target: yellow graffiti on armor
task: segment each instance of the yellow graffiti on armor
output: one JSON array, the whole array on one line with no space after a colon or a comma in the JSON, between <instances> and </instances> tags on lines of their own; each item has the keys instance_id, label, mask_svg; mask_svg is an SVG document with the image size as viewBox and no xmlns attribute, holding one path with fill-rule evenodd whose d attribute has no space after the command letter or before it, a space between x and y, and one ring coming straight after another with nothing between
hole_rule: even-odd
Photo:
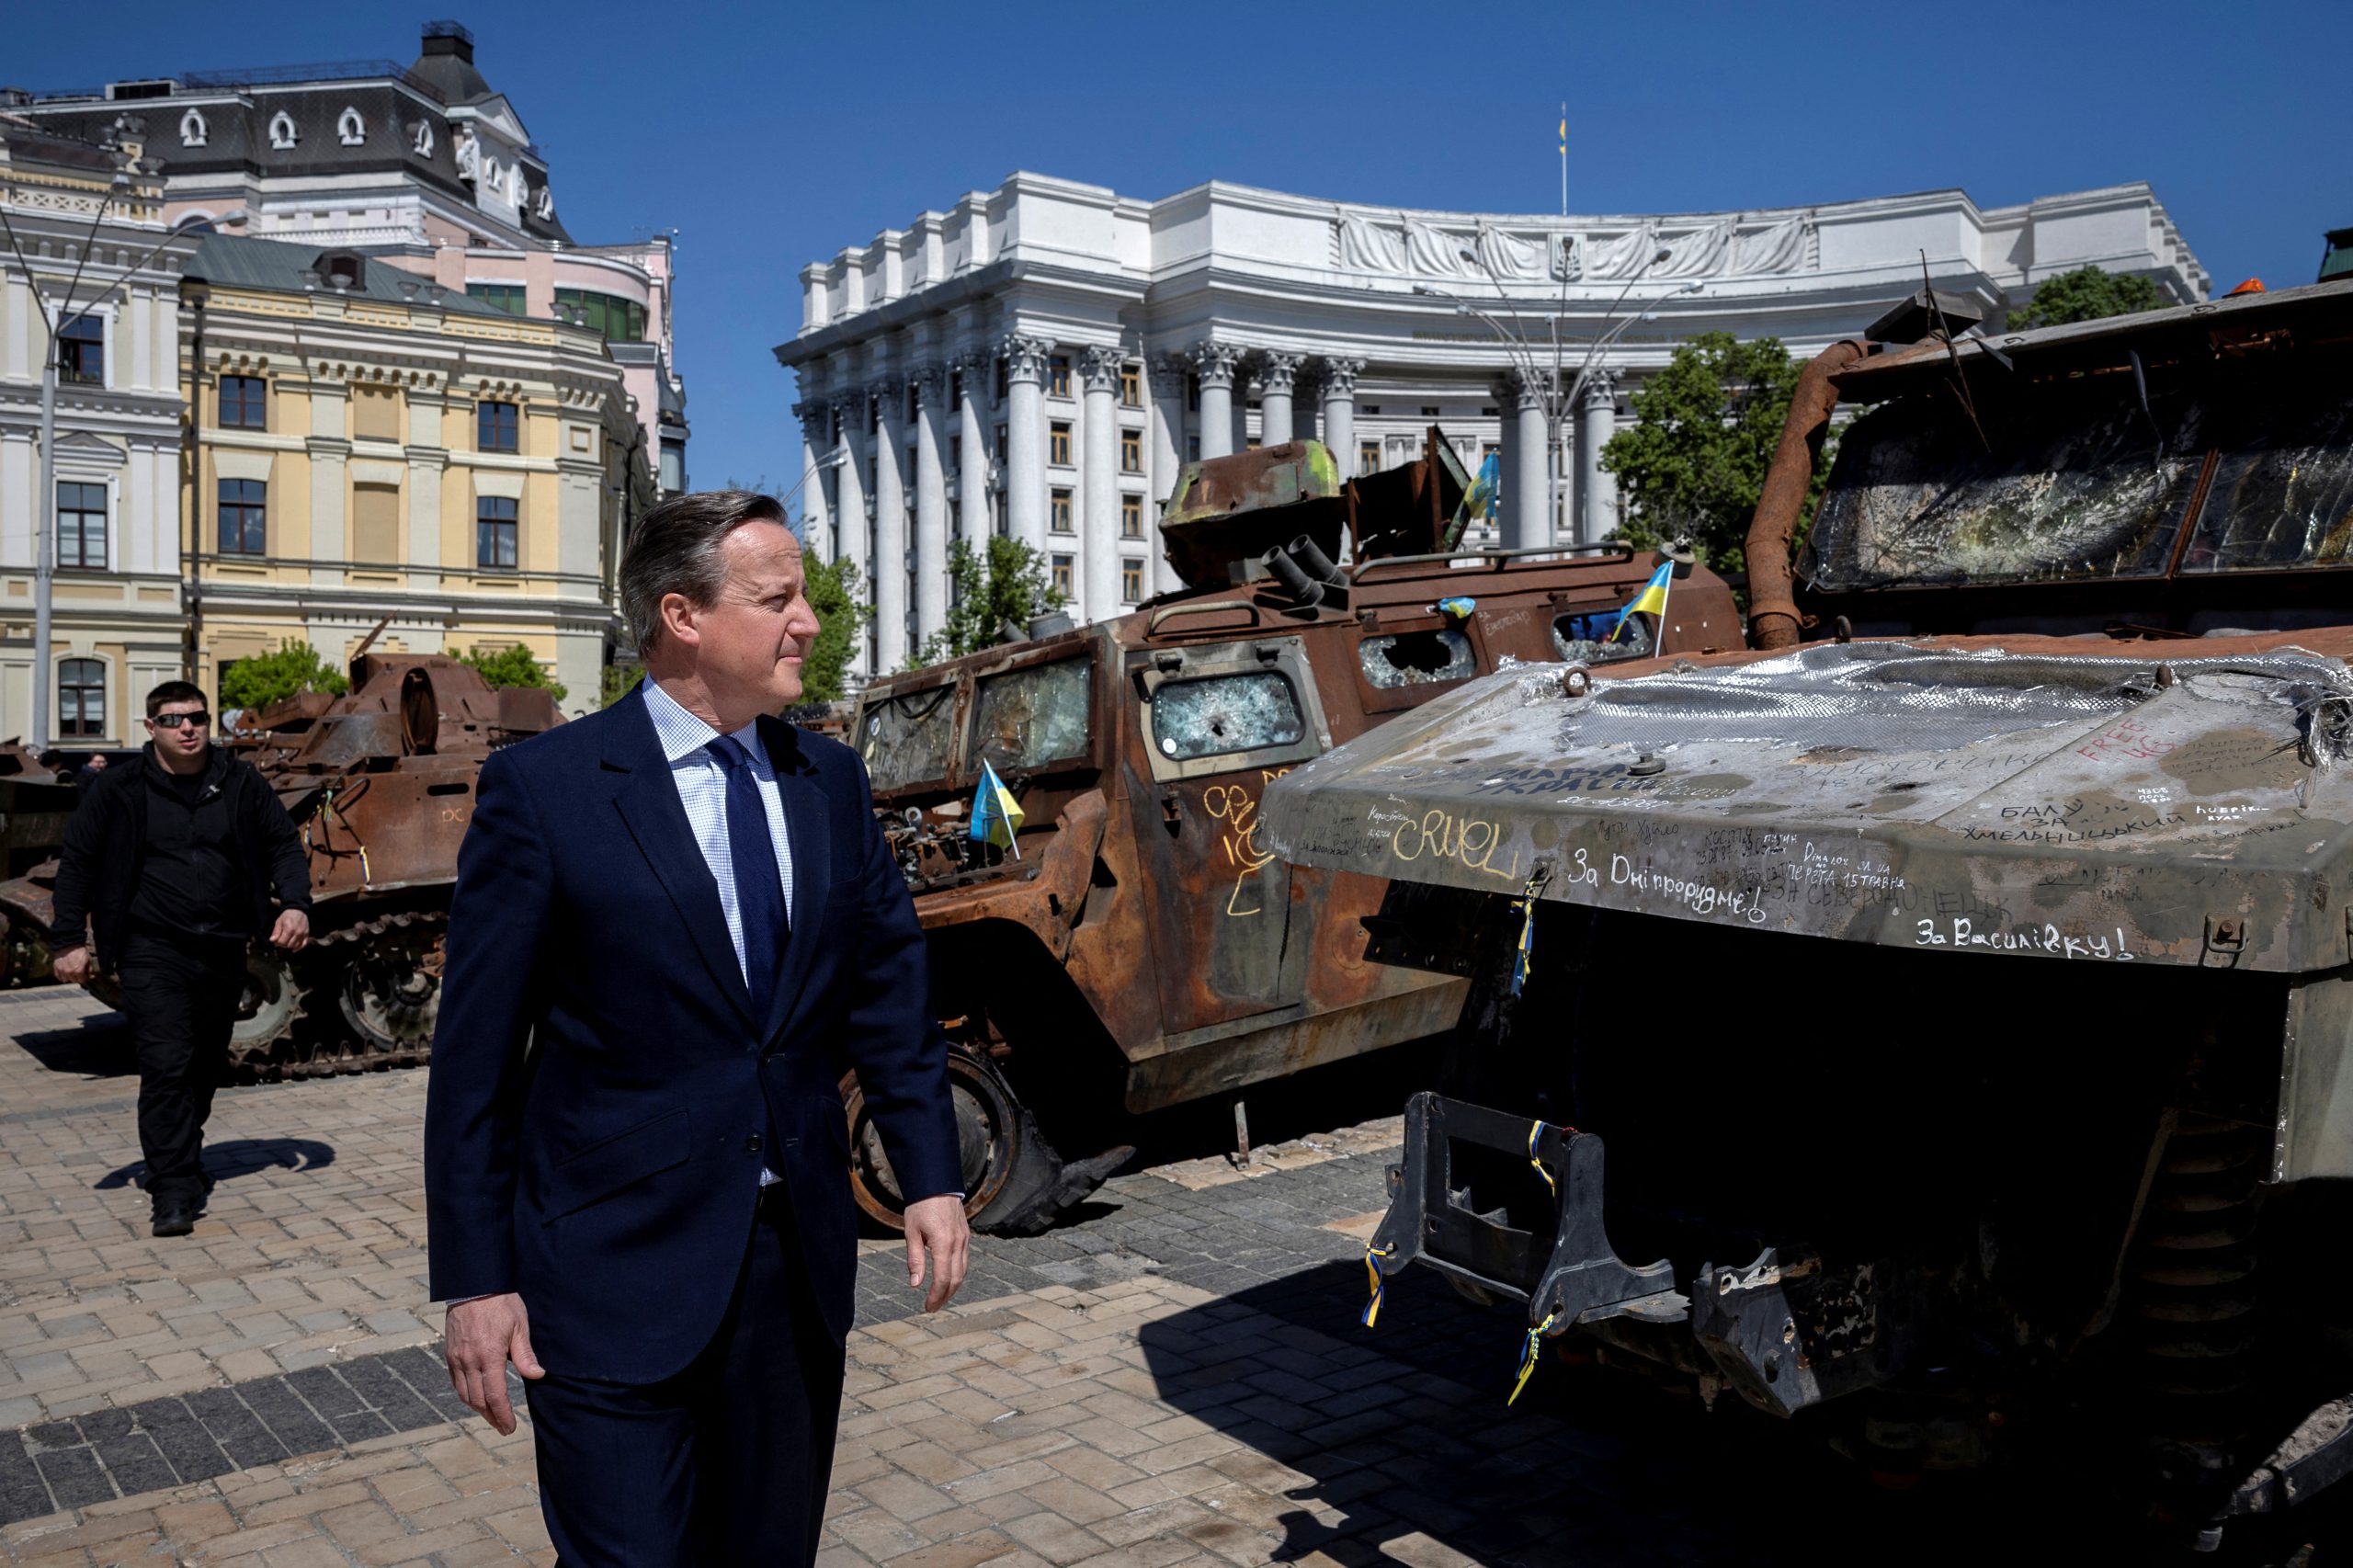
<instances>
[{"instance_id":1,"label":"yellow graffiti on armor","mask_svg":"<svg viewBox=\"0 0 2353 1568\"><path fill-rule=\"evenodd\" d=\"M1507 868L1492 866L1492 856L1503 840L1499 824L1484 819L1458 817L1435 807L1416 820L1408 820L1394 830L1392 840L1392 856L1399 861L1410 862L1425 858L1451 859L1470 869L1515 883L1522 880L1517 849Z\"/></svg>"},{"instance_id":2,"label":"yellow graffiti on armor","mask_svg":"<svg viewBox=\"0 0 2353 1568\"><path fill-rule=\"evenodd\" d=\"M1219 842L1227 865L1235 868L1233 885L1224 913L1231 917L1251 916L1262 913L1262 906L1239 907L1249 880L1275 858L1257 845L1258 801L1243 784L1212 784L1202 792L1202 806L1207 814L1228 824ZM1290 768L1260 772L1260 788L1289 772Z\"/></svg>"}]
</instances>

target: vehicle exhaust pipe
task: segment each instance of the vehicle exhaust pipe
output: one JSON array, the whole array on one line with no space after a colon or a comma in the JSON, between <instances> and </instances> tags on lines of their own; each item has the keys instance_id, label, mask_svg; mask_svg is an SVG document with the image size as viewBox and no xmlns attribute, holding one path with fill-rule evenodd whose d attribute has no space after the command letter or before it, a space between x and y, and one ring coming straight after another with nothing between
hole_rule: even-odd
<instances>
[{"instance_id":1,"label":"vehicle exhaust pipe","mask_svg":"<svg viewBox=\"0 0 2353 1568\"><path fill-rule=\"evenodd\" d=\"M1745 541L1748 576L1750 642L1755 648L1769 650L1794 647L1801 638L1801 621L1794 597L1790 543L1811 484L1826 426L1839 397L1832 378L1860 361L1870 350L1863 340L1846 339L1831 345L1811 361L1801 375Z\"/></svg>"}]
</instances>

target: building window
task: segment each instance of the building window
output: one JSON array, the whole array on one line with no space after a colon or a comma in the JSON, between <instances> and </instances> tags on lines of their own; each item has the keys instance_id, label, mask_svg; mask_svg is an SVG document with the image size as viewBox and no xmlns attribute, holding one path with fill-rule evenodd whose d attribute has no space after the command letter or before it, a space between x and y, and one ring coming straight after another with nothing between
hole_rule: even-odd
<instances>
[{"instance_id":1,"label":"building window","mask_svg":"<svg viewBox=\"0 0 2353 1568\"><path fill-rule=\"evenodd\" d=\"M1009 391L1009 373L1008 363L1004 358L995 360L994 389L995 402L1001 404L1006 400Z\"/></svg>"},{"instance_id":2,"label":"building window","mask_svg":"<svg viewBox=\"0 0 2353 1568\"><path fill-rule=\"evenodd\" d=\"M1381 460L1381 446L1376 439L1359 442L1358 471L1359 474L1370 474L1380 471Z\"/></svg>"},{"instance_id":3,"label":"building window","mask_svg":"<svg viewBox=\"0 0 2353 1568\"><path fill-rule=\"evenodd\" d=\"M1254 435L1247 438L1245 445L1245 450L1258 450L1261 446L1261 440L1259 437Z\"/></svg>"},{"instance_id":4,"label":"building window","mask_svg":"<svg viewBox=\"0 0 2353 1568\"><path fill-rule=\"evenodd\" d=\"M1137 540L1143 538L1143 497L1131 494L1122 495L1120 503L1121 538Z\"/></svg>"},{"instance_id":5,"label":"building window","mask_svg":"<svg viewBox=\"0 0 2353 1568\"><path fill-rule=\"evenodd\" d=\"M256 481L222 478L218 483L218 522L219 551L223 554L263 556L266 552L266 483Z\"/></svg>"},{"instance_id":6,"label":"building window","mask_svg":"<svg viewBox=\"0 0 2353 1568\"><path fill-rule=\"evenodd\" d=\"M66 324L57 335L58 374L62 381L83 384L104 385L105 379L104 324L85 314Z\"/></svg>"},{"instance_id":7,"label":"building window","mask_svg":"<svg viewBox=\"0 0 2353 1568\"><path fill-rule=\"evenodd\" d=\"M1073 513L1073 492L1067 488L1055 488L1050 491L1050 519L1052 531L1066 534L1074 532Z\"/></svg>"},{"instance_id":8,"label":"building window","mask_svg":"<svg viewBox=\"0 0 2353 1568\"><path fill-rule=\"evenodd\" d=\"M58 663L58 735L62 738L98 737L105 734L105 666L103 661L87 658L68 658Z\"/></svg>"},{"instance_id":9,"label":"building window","mask_svg":"<svg viewBox=\"0 0 2353 1568\"><path fill-rule=\"evenodd\" d=\"M1436 405L1420 405L1420 416L1427 418L1435 418L1439 416L1439 408Z\"/></svg>"},{"instance_id":10,"label":"building window","mask_svg":"<svg viewBox=\"0 0 2353 1568\"><path fill-rule=\"evenodd\" d=\"M266 429L266 381L260 377L224 376L220 380L218 426L222 428Z\"/></svg>"},{"instance_id":11,"label":"building window","mask_svg":"<svg viewBox=\"0 0 2353 1568\"><path fill-rule=\"evenodd\" d=\"M1360 412L1370 415L1379 415L1381 412L1381 405L1367 403Z\"/></svg>"},{"instance_id":12,"label":"building window","mask_svg":"<svg viewBox=\"0 0 2353 1568\"><path fill-rule=\"evenodd\" d=\"M1001 465L1009 462L1009 442L1008 425L1002 423L995 425L995 451L996 460Z\"/></svg>"},{"instance_id":13,"label":"building window","mask_svg":"<svg viewBox=\"0 0 2353 1568\"><path fill-rule=\"evenodd\" d=\"M1072 426L1067 422L1052 422L1050 427L1049 462L1060 466L1070 466L1072 462Z\"/></svg>"},{"instance_id":14,"label":"building window","mask_svg":"<svg viewBox=\"0 0 2353 1568\"><path fill-rule=\"evenodd\" d=\"M1188 375L1187 379L1187 407L1189 412L1199 413L1200 406L1200 385L1198 376Z\"/></svg>"},{"instance_id":15,"label":"building window","mask_svg":"<svg viewBox=\"0 0 2353 1568\"><path fill-rule=\"evenodd\" d=\"M600 332L608 342L644 342L647 324L646 308L642 303L621 296L574 289L556 289L553 296L560 318L569 311L577 312L585 324ZM512 313L523 313L518 307Z\"/></svg>"},{"instance_id":16,"label":"building window","mask_svg":"<svg viewBox=\"0 0 2353 1568\"><path fill-rule=\"evenodd\" d=\"M107 563L107 528L106 486L97 483L61 483L56 485L56 560L59 567L103 570Z\"/></svg>"},{"instance_id":17,"label":"building window","mask_svg":"<svg viewBox=\"0 0 2353 1568\"><path fill-rule=\"evenodd\" d=\"M513 569L518 565L518 503L513 498L485 496L477 498L477 563L479 567Z\"/></svg>"},{"instance_id":18,"label":"building window","mask_svg":"<svg viewBox=\"0 0 2353 1568\"><path fill-rule=\"evenodd\" d=\"M1120 371L1120 397L1121 406L1132 409L1142 408L1142 374L1141 367L1123 363Z\"/></svg>"},{"instance_id":19,"label":"building window","mask_svg":"<svg viewBox=\"0 0 2353 1568\"><path fill-rule=\"evenodd\" d=\"M1188 437L1188 460L1197 462L1200 460L1200 437L1196 434Z\"/></svg>"},{"instance_id":20,"label":"building window","mask_svg":"<svg viewBox=\"0 0 2353 1568\"><path fill-rule=\"evenodd\" d=\"M1063 354L1050 356L1048 395L1062 399L1072 398L1072 363L1070 356Z\"/></svg>"},{"instance_id":21,"label":"building window","mask_svg":"<svg viewBox=\"0 0 2353 1568\"><path fill-rule=\"evenodd\" d=\"M1067 553L1056 553L1051 556L1051 583L1056 591L1067 599L1074 595L1074 557Z\"/></svg>"},{"instance_id":22,"label":"building window","mask_svg":"<svg viewBox=\"0 0 2353 1568\"><path fill-rule=\"evenodd\" d=\"M477 403L477 450L488 452L516 452L519 450L519 412L517 404L507 402L483 401Z\"/></svg>"},{"instance_id":23,"label":"building window","mask_svg":"<svg viewBox=\"0 0 2353 1568\"><path fill-rule=\"evenodd\" d=\"M1498 417L1498 408L1495 406L1483 406L1480 411L1481 417Z\"/></svg>"},{"instance_id":24,"label":"building window","mask_svg":"<svg viewBox=\"0 0 2353 1568\"><path fill-rule=\"evenodd\" d=\"M963 398L964 374L962 368L951 368L949 374L949 399L952 405L961 406Z\"/></svg>"},{"instance_id":25,"label":"building window","mask_svg":"<svg viewBox=\"0 0 2353 1568\"><path fill-rule=\"evenodd\" d=\"M1120 432L1120 471L1125 473L1139 474L1142 473L1142 436L1140 430L1125 429Z\"/></svg>"},{"instance_id":26,"label":"building window","mask_svg":"<svg viewBox=\"0 0 2353 1568\"><path fill-rule=\"evenodd\" d=\"M912 426L918 418L920 410L918 383L910 380L904 390L904 421Z\"/></svg>"},{"instance_id":27,"label":"building window","mask_svg":"<svg viewBox=\"0 0 2353 1568\"><path fill-rule=\"evenodd\" d=\"M1121 595L1123 602L1130 604L1140 602L1143 597L1143 562L1138 559L1122 557L1120 567Z\"/></svg>"},{"instance_id":28,"label":"building window","mask_svg":"<svg viewBox=\"0 0 2353 1568\"><path fill-rule=\"evenodd\" d=\"M659 482L661 489L666 494L683 493L687 486L684 460L685 442L665 438L660 443L659 462Z\"/></svg>"},{"instance_id":29,"label":"building window","mask_svg":"<svg viewBox=\"0 0 2353 1568\"><path fill-rule=\"evenodd\" d=\"M877 495L879 485L879 453L870 453L867 465L866 494L870 498Z\"/></svg>"},{"instance_id":30,"label":"building window","mask_svg":"<svg viewBox=\"0 0 2353 1568\"><path fill-rule=\"evenodd\" d=\"M518 317L527 315L527 298L525 286L520 283L467 283L465 290L467 296L500 312Z\"/></svg>"}]
</instances>

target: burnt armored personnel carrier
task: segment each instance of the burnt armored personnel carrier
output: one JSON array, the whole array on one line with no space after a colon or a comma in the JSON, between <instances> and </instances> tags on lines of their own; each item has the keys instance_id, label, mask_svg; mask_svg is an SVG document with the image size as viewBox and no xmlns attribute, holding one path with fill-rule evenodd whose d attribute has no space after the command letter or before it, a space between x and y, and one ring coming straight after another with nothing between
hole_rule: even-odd
<instances>
[{"instance_id":1,"label":"burnt armored personnel carrier","mask_svg":"<svg viewBox=\"0 0 2353 1568\"><path fill-rule=\"evenodd\" d=\"M1481 1035L1456 1096L1417 1095L1371 1264L1389 1274L1417 1259L1483 1296L1524 1301L1530 1363L1546 1340L1839 1436L1887 1473L2029 1452L2049 1475L2110 1481L2194 1545L2216 1546L2229 1519L2296 1506L2353 1467L2353 1317L2336 1265L2353 1190L2353 285L2325 286L1989 339L1956 336L1933 299L1912 314L1928 342L1840 345L1810 370L1748 545L1761 649L1605 669L1563 661L1495 674L1292 772L1267 793L1260 845L1279 864L1392 881L1371 956L1476 980ZM1840 402L1868 405L1846 434L1795 581L1779 573L1818 431Z\"/></svg>"},{"instance_id":2,"label":"burnt armored personnel carrier","mask_svg":"<svg viewBox=\"0 0 2353 1568\"><path fill-rule=\"evenodd\" d=\"M472 815L475 778L491 750L563 722L547 691L490 687L474 669L444 655L365 653L352 661L348 696L304 693L242 716L224 742L260 769L299 826L312 874L313 944L293 959L256 941L247 955L247 983L231 1047L232 1071L249 1078L306 1077L417 1064L429 1053L442 971L442 937L459 845ZM0 887L13 968L46 979L55 867L53 858ZM103 1000L119 1001L107 976L91 986Z\"/></svg>"},{"instance_id":3,"label":"burnt armored personnel carrier","mask_svg":"<svg viewBox=\"0 0 2353 1568\"><path fill-rule=\"evenodd\" d=\"M1465 993L1461 980L1364 962L1358 921L1379 908L1381 877L1292 869L1260 841L1259 803L1270 782L1328 750L1466 686L1506 658L1636 658L1655 651L1648 638L1606 642L1615 615L1660 563L1623 547L1516 552L1446 549L1466 479L1433 429L1420 461L1343 483L1321 445L1299 442L1199 463L1183 473L1162 525L1169 558L1188 585L1123 616L875 681L864 692L855 738L930 943L936 1006L950 1035L971 1213L991 1229L1034 1230L1100 1181L1126 1153L1103 1148L1117 1111L1150 1112L1438 1032L1454 1024ZM1664 647L1694 654L1736 645L1736 612L1722 581L1686 565ZM894 1226L901 1196L850 1083L856 1195L868 1214ZM971 840L969 808L985 765L1013 790L1026 817L1013 853Z\"/></svg>"}]
</instances>

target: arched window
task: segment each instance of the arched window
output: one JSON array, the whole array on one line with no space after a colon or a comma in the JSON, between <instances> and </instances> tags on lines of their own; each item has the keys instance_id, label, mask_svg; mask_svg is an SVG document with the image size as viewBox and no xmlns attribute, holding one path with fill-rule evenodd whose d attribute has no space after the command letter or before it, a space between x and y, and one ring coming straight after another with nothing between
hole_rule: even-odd
<instances>
[{"instance_id":1,"label":"arched window","mask_svg":"<svg viewBox=\"0 0 2353 1568\"><path fill-rule=\"evenodd\" d=\"M433 127L429 121L420 121L416 126L413 144L413 151L416 156L430 158L434 153L436 142Z\"/></svg>"},{"instance_id":2,"label":"arched window","mask_svg":"<svg viewBox=\"0 0 2353 1568\"><path fill-rule=\"evenodd\" d=\"M209 129L206 119L198 109L191 108L184 114L179 126L180 140L185 147L199 147L207 144Z\"/></svg>"},{"instance_id":3,"label":"arched window","mask_svg":"<svg viewBox=\"0 0 2353 1568\"><path fill-rule=\"evenodd\" d=\"M340 143L345 146L356 146L364 144L366 138L364 121L356 108L347 106L338 117L337 132Z\"/></svg>"},{"instance_id":4,"label":"arched window","mask_svg":"<svg viewBox=\"0 0 2353 1568\"><path fill-rule=\"evenodd\" d=\"M58 717L57 731L59 738L100 737L106 733L105 709L105 664L97 659L68 658L58 663Z\"/></svg>"},{"instance_id":5,"label":"arched window","mask_svg":"<svg viewBox=\"0 0 2353 1568\"><path fill-rule=\"evenodd\" d=\"M273 116L268 124L268 134L272 148L276 150L290 150L297 145L299 135L294 122L290 114L281 109Z\"/></svg>"}]
</instances>

